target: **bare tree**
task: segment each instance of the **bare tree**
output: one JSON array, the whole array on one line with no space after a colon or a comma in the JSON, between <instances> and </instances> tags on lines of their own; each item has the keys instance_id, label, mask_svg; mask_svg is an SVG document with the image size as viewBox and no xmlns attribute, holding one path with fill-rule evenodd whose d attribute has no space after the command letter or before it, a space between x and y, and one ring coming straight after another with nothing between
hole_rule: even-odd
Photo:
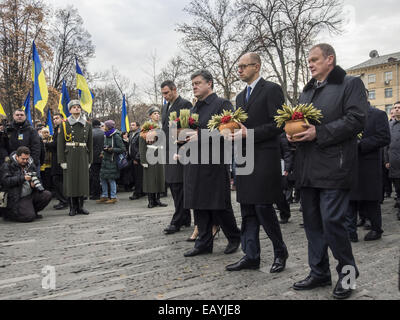
<instances>
[{"instance_id":1,"label":"bare tree","mask_svg":"<svg viewBox=\"0 0 400 320\"><path fill-rule=\"evenodd\" d=\"M31 89L32 43L34 39L41 58L42 65L51 59L52 52L47 44L46 22L48 18L49 9L42 1L34 0L2 0L0 4L0 98L3 106L7 114L11 115L14 110L22 105L27 93Z\"/></svg>"},{"instance_id":2,"label":"bare tree","mask_svg":"<svg viewBox=\"0 0 400 320\"><path fill-rule=\"evenodd\" d=\"M286 100L293 104L297 103L301 85L307 81L309 75L307 65L307 58L306 53L313 43L315 38L321 31L326 30L332 33L340 33L343 20L342 0L237 0L237 11L241 16L241 24L247 28L250 36L259 43L270 67L281 86Z\"/></svg>"},{"instance_id":3,"label":"bare tree","mask_svg":"<svg viewBox=\"0 0 400 320\"><path fill-rule=\"evenodd\" d=\"M170 59L165 67L162 69L160 74L158 75L159 83L161 83L166 80L170 80L175 83L179 92L186 95L191 92L190 79L190 70L189 72L183 57L179 56L175 56Z\"/></svg>"},{"instance_id":4,"label":"bare tree","mask_svg":"<svg viewBox=\"0 0 400 320\"><path fill-rule=\"evenodd\" d=\"M222 92L225 98L231 99L235 90L234 85L239 81L237 74L236 65L239 59L244 53L257 49L253 41L240 31L242 29L237 20L237 14L233 8L231 0L192 0L188 6L183 10L193 17L193 21L189 24L185 23L178 25L177 31L183 34L182 47L186 64L186 69L189 73L202 68L209 70L213 74L216 84L222 88Z\"/></svg>"},{"instance_id":5,"label":"bare tree","mask_svg":"<svg viewBox=\"0 0 400 320\"><path fill-rule=\"evenodd\" d=\"M154 104L159 104L161 101L161 95L159 87L160 85L158 65L159 60L157 55L157 51L155 50L147 57L147 64L148 68L144 71L148 75L149 81L149 85L143 88L143 92L147 95L149 101Z\"/></svg>"},{"instance_id":6,"label":"bare tree","mask_svg":"<svg viewBox=\"0 0 400 320\"><path fill-rule=\"evenodd\" d=\"M89 59L94 57L95 52L95 48L91 40L91 36L87 30L83 27L84 22L77 9L72 6L68 6L64 9L58 9L55 14L55 20L52 25L51 34L51 45L54 50L54 58L51 65L50 72L51 85L56 88L60 89L63 78L66 80L69 85L72 85L75 78L75 58L78 58L80 66L85 69Z\"/></svg>"}]
</instances>

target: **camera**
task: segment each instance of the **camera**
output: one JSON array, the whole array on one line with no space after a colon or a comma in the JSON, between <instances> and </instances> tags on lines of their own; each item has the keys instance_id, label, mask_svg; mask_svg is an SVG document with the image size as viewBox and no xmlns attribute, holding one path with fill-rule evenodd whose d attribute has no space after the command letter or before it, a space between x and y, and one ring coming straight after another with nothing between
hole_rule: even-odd
<instances>
[{"instance_id":1,"label":"camera","mask_svg":"<svg viewBox=\"0 0 400 320\"><path fill-rule=\"evenodd\" d=\"M40 179L37 177L37 173L35 172L30 172L26 174L32 178L31 180L34 185L34 188L38 190L39 192L43 192L45 190L41 183Z\"/></svg>"}]
</instances>

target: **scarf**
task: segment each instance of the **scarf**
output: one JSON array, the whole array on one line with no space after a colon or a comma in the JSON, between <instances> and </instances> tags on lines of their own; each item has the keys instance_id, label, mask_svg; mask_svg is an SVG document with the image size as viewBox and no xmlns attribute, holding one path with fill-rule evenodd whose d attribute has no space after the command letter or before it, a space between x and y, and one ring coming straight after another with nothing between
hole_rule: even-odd
<instances>
[{"instance_id":1,"label":"scarf","mask_svg":"<svg viewBox=\"0 0 400 320\"><path fill-rule=\"evenodd\" d=\"M110 130L105 132L105 136L108 138L109 137L114 133L116 129L114 128Z\"/></svg>"}]
</instances>

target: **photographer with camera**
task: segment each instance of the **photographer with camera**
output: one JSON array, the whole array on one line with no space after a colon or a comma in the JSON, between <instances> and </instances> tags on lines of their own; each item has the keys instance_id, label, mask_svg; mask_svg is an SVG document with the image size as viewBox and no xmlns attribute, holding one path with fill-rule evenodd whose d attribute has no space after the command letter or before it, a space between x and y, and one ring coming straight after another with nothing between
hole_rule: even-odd
<instances>
[{"instance_id":1,"label":"photographer with camera","mask_svg":"<svg viewBox=\"0 0 400 320\"><path fill-rule=\"evenodd\" d=\"M42 216L37 214L44 209L49 203L52 197L51 192L45 190L37 176L37 171L29 148L21 146L16 151L12 153L9 160L3 164L1 171L1 176L2 186L7 194L7 209L4 215L4 219L19 222L31 222Z\"/></svg>"}]
</instances>

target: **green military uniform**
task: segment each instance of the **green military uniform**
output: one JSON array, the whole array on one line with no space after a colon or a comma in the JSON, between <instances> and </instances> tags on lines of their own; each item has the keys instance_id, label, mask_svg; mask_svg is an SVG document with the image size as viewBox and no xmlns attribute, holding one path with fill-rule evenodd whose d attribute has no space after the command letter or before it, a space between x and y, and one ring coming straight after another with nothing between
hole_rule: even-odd
<instances>
[{"instance_id":1,"label":"green military uniform","mask_svg":"<svg viewBox=\"0 0 400 320\"><path fill-rule=\"evenodd\" d=\"M74 197L89 196L89 164L92 164L93 156L92 126L85 120L81 116L78 122L71 116L59 128L57 149L58 163L67 163L67 170L63 170L64 180L64 192L66 197Z\"/></svg>"}]
</instances>

